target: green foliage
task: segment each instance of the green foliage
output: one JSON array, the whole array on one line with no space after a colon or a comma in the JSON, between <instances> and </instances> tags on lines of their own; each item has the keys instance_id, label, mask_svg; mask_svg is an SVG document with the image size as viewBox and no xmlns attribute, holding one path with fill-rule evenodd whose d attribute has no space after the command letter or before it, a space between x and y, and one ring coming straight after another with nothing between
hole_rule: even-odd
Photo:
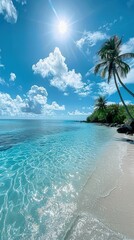
<instances>
[{"instance_id":1,"label":"green foliage","mask_svg":"<svg viewBox=\"0 0 134 240\"><path fill-rule=\"evenodd\" d=\"M111 123L120 123L120 124L124 122L125 118L126 118L124 108L122 110L121 107L118 105L110 105L107 109L107 113L106 122Z\"/></svg>"},{"instance_id":2,"label":"green foliage","mask_svg":"<svg viewBox=\"0 0 134 240\"><path fill-rule=\"evenodd\" d=\"M122 124L127 121L128 121L128 116L125 110L124 106L115 104L114 104L107 106L105 110L95 109L93 113L89 116L87 118L87 122L91 122L104 123L113 123ZM134 105L129 105L127 106L132 115L134 116Z\"/></svg>"},{"instance_id":3,"label":"green foliage","mask_svg":"<svg viewBox=\"0 0 134 240\"><path fill-rule=\"evenodd\" d=\"M105 96L99 96L97 100L96 101L95 107L100 110L105 110L106 109L106 105L107 101Z\"/></svg>"},{"instance_id":4,"label":"green foliage","mask_svg":"<svg viewBox=\"0 0 134 240\"><path fill-rule=\"evenodd\" d=\"M124 106L129 117L129 118L133 120L133 117L126 104L121 94L118 84L121 84L124 89L131 95L134 97L134 93L129 89L127 87L122 81L121 78L125 78L130 70L130 65L129 67L128 63L124 62L124 60L134 58L134 53L126 53L121 54L122 40L117 36L113 36L105 42L99 51L98 54L100 60L98 64L95 66L94 71L95 74L101 74L99 75L103 78L107 78L108 83L110 83L110 80L113 79L118 93L122 103ZM112 118L112 115L110 115L109 118Z\"/></svg>"}]
</instances>

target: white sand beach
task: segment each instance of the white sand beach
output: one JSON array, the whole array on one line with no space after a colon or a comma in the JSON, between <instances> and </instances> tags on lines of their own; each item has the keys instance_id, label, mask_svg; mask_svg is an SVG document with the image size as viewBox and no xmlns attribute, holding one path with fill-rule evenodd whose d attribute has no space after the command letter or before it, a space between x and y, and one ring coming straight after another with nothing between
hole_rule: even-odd
<instances>
[{"instance_id":1,"label":"white sand beach","mask_svg":"<svg viewBox=\"0 0 134 240\"><path fill-rule=\"evenodd\" d=\"M99 239L101 240L110 239L114 240L119 239L134 239L134 145L132 141L133 137L125 135L117 134L116 133L114 141L106 150L101 157L101 160L99 165L95 170L92 176L88 181L84 189L81 194L78 204L79 214L79 219L75 225L74 229L75 235L73 232L71 239L81 239L85 240L90 239Z\"/></svg>"},{"instance_id":2,"label":"white sand beach","mask_svg":"<svg viewBox=\"0 0 134 240\"><path fill-rule=\"evenodd\" d=\"M99 198L95 205L95 211L99 217L104 222L114 230L119 232L125 235L130 238L134 239L134 145L130 142L126 142L127 146L127 150L122 160L122 173L119 177L116 187L113 190L109 195L105 197Z\"/></svg>"}]
</instances>

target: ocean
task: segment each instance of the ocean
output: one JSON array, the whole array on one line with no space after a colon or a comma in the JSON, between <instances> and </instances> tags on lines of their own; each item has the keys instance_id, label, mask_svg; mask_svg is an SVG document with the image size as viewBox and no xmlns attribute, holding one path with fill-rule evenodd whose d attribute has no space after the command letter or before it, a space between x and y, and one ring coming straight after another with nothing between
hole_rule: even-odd
<instances>
[{"instance_id":1,"label":"ocean","mask_svg":"<svg viewBox=\"0 0 134 240\"><path fill-rule=\"evenodd\" d=\"M115 129L95 125L72 121L20 120L0 120L0 237L1 240L23 240L32 239L51 240L74 239L73 236L69 238L70 229L72 230L74 223L78 217L77 215L78 209L78 200L85 185L90 179L100 160L99 155L103 153L109 144L113 140L115 133ZM84 214L83 219L88 218Z\"/></svg>"}]
</instances>

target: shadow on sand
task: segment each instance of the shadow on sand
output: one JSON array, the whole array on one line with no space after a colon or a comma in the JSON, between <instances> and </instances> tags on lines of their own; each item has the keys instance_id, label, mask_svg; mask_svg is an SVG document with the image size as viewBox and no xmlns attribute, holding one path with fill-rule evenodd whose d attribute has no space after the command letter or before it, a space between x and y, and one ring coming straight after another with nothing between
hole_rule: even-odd
<instances>
[{"instance_id":1,"label":"shadow on sand","mask_svg":"<svg viewBox=\"0 0 134 240\"><path fill-rule=\"evenodd\" d=\"M116 138L116 142L117 141L127 142L131 144L134 144L134 140L127 138L122 138L124 137L120 138Z\"/></svg>"}]
</instances>

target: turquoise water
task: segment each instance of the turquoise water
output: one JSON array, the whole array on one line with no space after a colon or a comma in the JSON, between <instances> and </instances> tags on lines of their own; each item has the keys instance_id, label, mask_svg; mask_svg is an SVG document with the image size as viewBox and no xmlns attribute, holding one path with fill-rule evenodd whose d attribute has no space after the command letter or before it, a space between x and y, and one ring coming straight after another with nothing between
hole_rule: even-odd
<instances>
[{"instance_id":1,"label":"turquoise water","mask_svg":"<svg viewBox=\"0 0 134 240\"><path fill-rule=\"evenodd\" d=\"M32 120L1 120L0 123L0 232L1 240L37 239L54 240L61 240L63 239L77 209L77 199L81 191L87 180L94 170L96 166L100 152L103 151L107 144L113 137L114 133L112 129L101 126L70 121L54 121Z\"/></svg>"}]
</instances>

